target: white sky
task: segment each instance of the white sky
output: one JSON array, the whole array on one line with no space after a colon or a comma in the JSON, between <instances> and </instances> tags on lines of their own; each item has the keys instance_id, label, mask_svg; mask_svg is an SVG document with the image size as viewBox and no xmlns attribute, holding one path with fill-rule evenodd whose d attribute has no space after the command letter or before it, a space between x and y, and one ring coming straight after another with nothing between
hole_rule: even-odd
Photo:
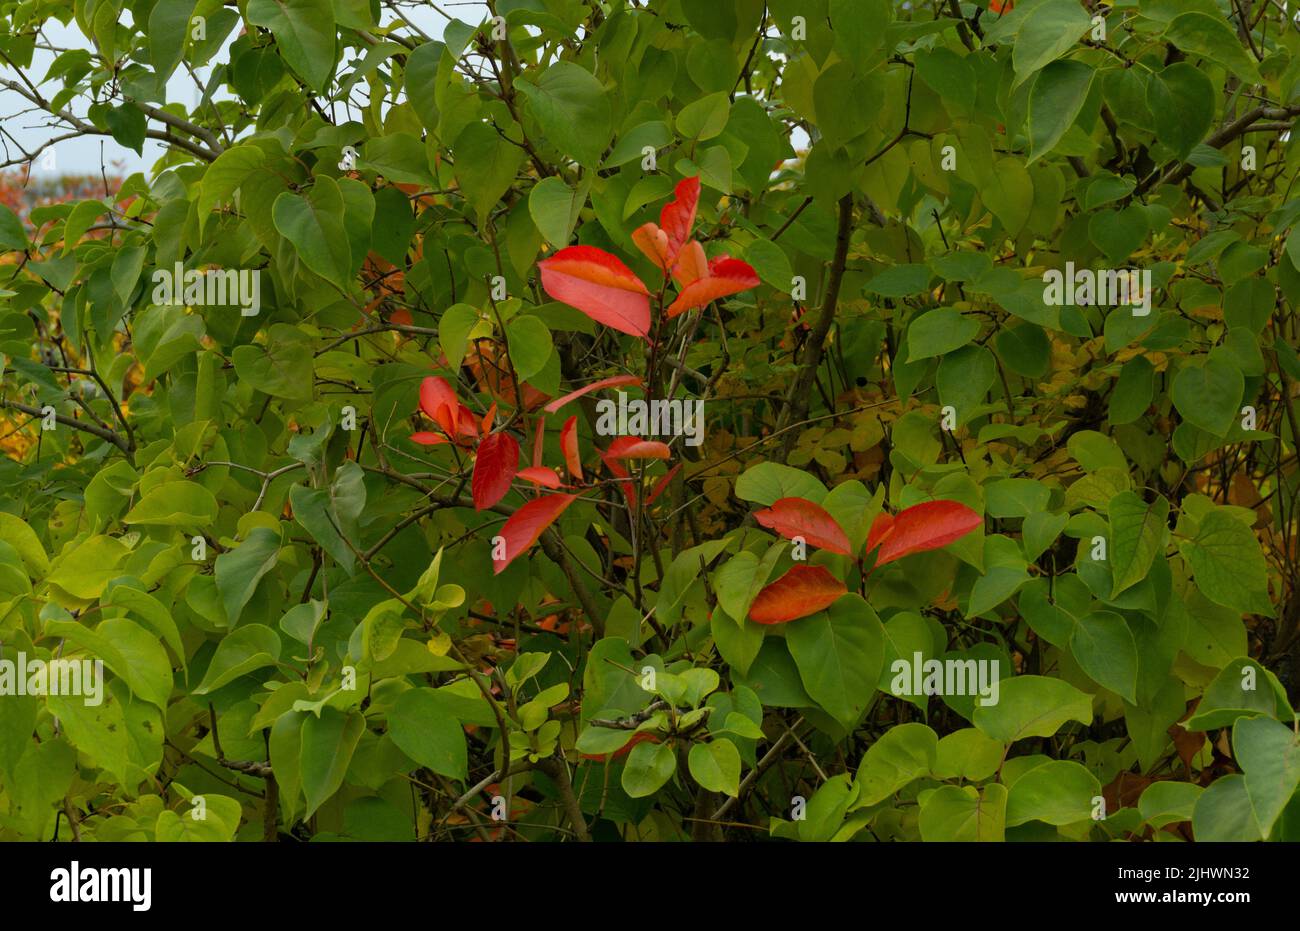
<instances>
[{"instance_id":1,"label":"white sky","mask_svg":"<svg viewBox=\"0 0 1300 931\"><path fill-rule=\"evenodd\" d=\"M141 170L148 176L150 168L165 151L164 143L145 139L142 156L120 145L110 136L83 136L63 141L54 146L54 166L49 170L42 165L43 157L38 157L32 174L37 177L45 176L99 174L102 160L109 173L130 174ZM22 96L6 88L0 88L0 117L7 132L12 134L29 153L46 140L67 132L67 127L44 125L50 120L38 112L15 116L32 106ZM68 27L51 18L43 32L51 44L60 48L94 48L73 22ZM192 107L201 100L201 91L182 66L173 75L168 84L168 100ZM430 5L422 7L403 7L403 14L429 36L439 39L448 20ZM45 85L39 84L55 57L55 53L37 49L27 76L48 100L63 86L60 79ZM470 23L480 23L488 15L486 4L479 2L453 2L437 5L449 15ZM9 151L0 146L0 163L21 156L9 140L5 140ZM224 60L230 43L238 34L237 26L214 60ZM0 63L0 76L17 81L19 76L5 64ZM206 83L211 73L211 66L195 69L200 80ZM72 104L73 113L85 117L85 102L79 101ZM385 25L395 19L385 8L382 21Z\"/></svg>"}]
</instances>

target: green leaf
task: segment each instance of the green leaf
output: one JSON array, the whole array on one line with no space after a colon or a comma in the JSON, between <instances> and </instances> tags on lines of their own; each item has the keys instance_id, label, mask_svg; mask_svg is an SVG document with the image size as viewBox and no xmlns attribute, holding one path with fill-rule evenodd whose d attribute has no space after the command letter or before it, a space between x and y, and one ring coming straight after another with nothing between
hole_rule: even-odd
<instances>
[{"instance_id":1,"label":"green leaf","mask_svg":"<svg viewBox=\"0 0 1300 931\"><path fill-rule=\"evenodd\" d=\"M399 183L433 185L433 178L424 144L413 133L397 132L372 139L365 144L363 160L359 162L359 167L375 170L384 176L387 180Z\"/></svg>"},{"instance_id":2,"label":"green leaf","mask_svg":"<svg viewBox=\"0 0 1300 931\"><path fill-rule=\"evenodd\" d=\"M1169 505L1164 497L1157 494L1150 505L1133 492L1125 491L1111 499L1108 510L1111 529L1110 552L1113 580L1112 599L1146 577L1156 555L1162 552L1167 528Z\"/></svg>"},{"instance_id":3,"label":"green leaf","mask_svg":"<svg viewBox=\"0 0 1300 931\"><path fill-rule=\"evenodd\" d=\"M1028 107L1028 129L1030 141L1029 164L1034 162L1051 152L1078 116L1088 96L1094 74L1093 68L1079 61L1065 60L1049 63L1038 75L1030 92Z\"/></svg>"},{"instance_id":4,"label":"green leaf","mask_svg":"<svg viewBox=\"0 0 1300 931\"><path fill-rule=\"evenodd\" d=\"M980 790L973 786L944 785L935 790L922 802L919 815L919 829L922 840L929 842L1002 842L1005 838L1008 791L1002 784L992 783Z\"/></svg>"},{"instance_id":5,"label":"green leaf","mask_svg":"<svg viewBox=\"0 0 1300 931\"><path fill-rule=\"evenodd\" d=\"M866 807L884 800L916 779L931 775L937 763L938 737L930 727L919 723L906 723L893 726L869 747L858 769L856 781L861 785L855 807Z\"/></svg>"},{"instance_id":6,"label":"green leaf","mask_svg":"<svg viewBox=\"0 0 1300 931\"><path fill-rule=\"evenodd\" d=\"M552 336L546 324L537 315L525 314L512 318L506 326L510 357L516 373L521 380L527 380L542 371L552 353Z\"/></svg>"},{"instance_id":7,"label":"green leaf","mask_svg":"<svg viewBox=\"0 0 1300 931\"><path fill-rule=\"evenodd\" d=\"M1013 826L1032 821L1039 821L1055 825L1064 825L1090 819L1094 808L1094 799L1101 796L1101 785L1092 773L1077 762L1065 760L1054 760L1035 767L1015 781L1010 787L1007 804L1006 817L1007 824Z\"/></svg>"},{"instance_id":8,"label":"green leaf","mask_svg":"<svg viewBox=\"0 0 1300 931\"><path fill-rule=\"evenodd\" d=\"M1136 702L1138 663L1137 645L1131 630L1122 616L1111 611L1097 611L1078 619L1070 636L1070 649L1083 671L1098 684L1119 694L1132 703Z\"/></svg>"},{"instance_id":9,"label":"green leaf","mask_svg":"<svg viewBox=\"0 0 1300 931\"><path fill-rule=\"evenodd\" d=\"M280 637L271 629L262 624L248 624L225 636L219 643L210 661L202 682L193 692L197 695L207 694L240 677L258 669L277 664L281 649Z\"/></svg>"},{"instance_id":10,"label":"green leaf","mask_svg":"<svg viewBox=\"0 0 1300 931\"><path fill-rule=\"evenodd\" d=\"M1152 115L1156 138L1175 153L1178 158L1185 160L1195 146L1203 140L1209 131L1215 113L1215 91L1210 79L1201 71L1187 62L1177 62L1148 77L1146 103Z\"/></svg>"},{"instance_id":11,"label":"green leaf","mask_svg":"<svg viewBox=\"0 0 1300 931\"><path fill-rule=\"evenodd\" d=\"M236 625L243 608L251 598L261 578L274 567L280 551L280 537L278 533L265 527L257 527L250 532L246 540L238 546L218 556L214 564L217 589L221 596L226 616L232 625Z\"/></svg>"},{"instance_id":12,"label":"green leaf","mask_svg":"<svg viewBox=\"0 0 1300 931\"><path fill-rule=\"evenodd\" d=\"M1252 660L1242 657L1232 661L1224 667L1206 689L1195 712L1183 725L1189 731L1205 731L1230 726L1240 717L1262 715L1270 717L1289 718L1291 713L1285 694L1275 676Z\"/></svg>"},{"instance_id":13,"label":"green leaf","mask_svg":"<svg viewBox=\"0 0 1300 931\"><path fill-rule=\"evenodd\" d=\"M876 613L860 596L852 593L841 598L827 610L785 625L787 642L809 696L845 729L850 729L862 714L875 691L884 657L884 632Z\"/></svg>"},{"instance_id":14,"label":"green leaf","mask_svg":"<svg viewBox=\"0 0 1300 931\"><path fill-rule=\"evenodd\" d=\"M1221 510L1213 510L1202 518L1192 539L1179 541L1179 551L1192 569L1198 588L1210 601L1239 612L1274 616L1274 609L1268 594L1267 566L1258 541L1249 527L1235 517Z\"/></svg>"},{"instance_id":15,"label":"green leaf","mask_svg":"<svg viewBox=\"0 0 1300 931\"><path fill-rule=\"evenodd\" d=\"M388 714L389 734L400 749L415 762L449 778L461 780L466 779L468 766L465 734L460 722L448 712L432 688L417 688L401 693Z\"/></svg>"},{"instance_id":16,"label":"green leaf","mask_svg":"<svg viewBox=\"0 0 1300 931\"><path fill-rule=\"evenodd\" d=\"M1218 437L1225 437L1238 414L1238 408L1244 392L1244 379L1239 368L1222 356L1211 355L1198 364L1188 364L1180 369L1172 384L1171 398L1179 413L1185 421Z\"/></svg>"},{"instance_id":17,"label":"green leaf","mask_svg":"<svg viewBox=\"0 0 1300 931\"><path fill-rule=\"evenodd\" d=\"M638 744L630 751L621 778L621 784L625 792L632 798L643 798L653 794L671 778L676 768L676 756L669 744L646 741Z\"/></svg>"},{"instance_id":18,"label":"green leaf","mask_svg":"<svg viewBox=\"0 0 1300 931\"><path fill-rule=\"evenodd\" d=\"M453 143L452 148L456 158L453 170L459 186L481 222L509 188L525 156L522 150L506 141L489 124L475 121L465 126Z\"/></svg>"},{"instance_id":19,"label":"green leaf","mask_svg":"<svg viewBox=\"0 0 1300 931\"><path fill-rule=\"evenodd\" d=\"M528 203L529 213L538 229L546 240L557 249L568 245L581 210L585 202L585 191L575 191L557 177L547 177L538 182L530 193Z\"/></svg>"},{"instance_id":20,"label":"green leaf","mask_svg":"<svg viewBox=\"0 0 1300 931\"><path fill-rule=\"evenodd\" d=\"M231 355L236 375L257 390L274 397L296 400L310 398L312 394L312 353L310 337L299 329L291 325L278 323L270 326L264 343L237 346Z\"/></svg>"},{"instance_id":21,"label":"green leaf","mask_svg":"<svg viewBox=\"0 0 1300 931\"><path fill-rule=\"evenodd\" d=\"M46 623L46 636L62 638L101 659L110 670L125 682L136 696L161 708L167 707L173 684L170 662L157 637L125 617L105 620L93 630L79 623L70 621L51 621Z\"/></svg>"},{"instance_id":22,"label":"green leaf","mask_svg":"<svg viewBox=\"0 0 1300 931\"><path fill-rule=\"evenodd\" d=\"M1261 82L1259 70L1243 46L1237 34L1223 19L1198 11L1193 10L1181 14L1170 21L1165 31L1164 38L1189 55L1198 55L1224 66L1247 83L1254 84Z\"/></svg>"},{"instance_id":23,"label":"green leaf","mask_svg":"<svg viewBox=\"0 0 1300 931\"><path fill-rule=\"evenodd\" d=\"M749 468L736 480L735 493L740 499L769 506L779 499L785 497L801 497L818 504L826 497L827 492L825 486L808 472L774 462L764 462Z\"/></svg>"},{"instance_id":24,"label":"green leaf","mask_svg":"<svg viewBox=\"0 0 1300 931\"><path fill-rule=\"evenodd\" d=\"M357 522L365 506L366 497L362 469L353 462L344 462L339 468L331 485L324 489L309 489L303 486L295 486L290 489L289 497L295 520L321 545L332 558L350 574L355 562L353 547L358 547L359 541Z\"/></svg>"},{"instance_id":25,"label":"green leaf","mask_svg":"<svg viewBox=\"0 0 1300 931\"><path fill-rule=\"evenodd\" d=\"M1261 835L1267 838L1300 784L1300 738L1293 729L1269 717L1238 718L1233 728L1232 741L1233 753L1245 776L1245 786Z\"/></svg>"},{"instance_id":26,"label":"green leaf","mask_svg":"<svg viewBox=\"0 0 1300 931\"><path fill-rule=\"evenodd\" d=\"M1075 47L1082 35L1091 25L1090 17L1083 8L1072 0L1046 0L1031 8L1020 27L1013 49L1012 57L1017 84Z\"/></svg>"},{"instance_id":27,"label":"green leaf","mask_svg":"<svg viewBox=\"0 0 1300 931\"><path fill-rule=\"evenodd\" d=\"M104 606L120 606L143 621L165 640L184 665L185 661L185 652L178 629L172 615L162 603L148 593L125 584L116 584L103 599Z\"/></svg>"},{"instance_id":28,"label":"green leaf","mask_svg":"<svg viewBox=\"0 0 1300 931\"><path fill-rule=\"evenodd\" d=\"M979 331L979 323L950 307L936 307L913 320L907 328L907 360L929 359L933 356L944 355L969 343Z\"/></svg>"},{"instance_id":29,"label":"green leaf","mask_svg":"<svg viewBox=\"0 0 1300 931\"><path fill-rule=\"evenodd\" d=\"M520 79L515 86L528 100L530 112L540 125L547 142L586 168L596 169L612 133L610 104L603 86L591 73L572 61L560 60L548 66L536 83Z\"/></svg>"},{"instance_id":30,"label":"green leaf","mask_svg":"<svg viewBox=\"0 0 1300 931\"><path fill-rule=\"evenodd\" d=\"M1235 774L1221 777L1207 787L1196 800L1192 818L1193 834L1197 842L1249 842L1263 840L1247 788L1245 777Z\"/></svg>"},{"instance_id":31,"label":"green leaf","mask_svg":"<svg viewBox=\"0 0 1300 931\"><path fill-rule=\"evenodd\" d=\"M318 176L305 197L284 191L274 201L272 212L276 230L293 244L301 261L312 271L341 288L346 289L350 275L352 258L344 224L344 202L337 183L327 176Z\"/></svg>"},{"instance_id":32,"label":"green leaf","mask_svg":"<svg viewBox=\"0 0 1300 931\"><path fill-rule=\"evenodd\" d=\"M194 482L181 480L161 483L153 486L122 519L123 523L132 524L170 526L188 528L205 528L216 520L218 509L217 500L208 489Z\"/></svg>"},{"instance_id":33,"label":"green leaf","mask_svg":"<svg viewBox=\"0 0 1300 931\"><path fill-rule=\"evenodd\" d=\"M921 263L891 266L874 276L867 285L865 290L869 293L892 298L899 298L925 291L934 274L928 265Z\"/></svg>"},{"instance_id":34,"label":"green leaf","mask_svg":"<svg viewBox=\"0 0 1300 931\"><path fill-rule=\"evenodd\" d=\"M250 24L267 28L272 32L279 50L286 63L315 91L324 92L328 87L334 71L336 56L336 44L334 10L330 0L249 0L245 15Z\"/></svg>"},{"instance_id":35,"label":"green leaf","mask_svg":"<svg viewBox=\"0 0 1300 931\"><path fill-rule=\"evenodd\" d=\"M365 726L364 716L357 712L342 712L326 705L318 716L308 714L302 723L300 764L301 768L301 781L307 804L303 817L308 818L340 788Z\"/></svg>"},{"instance_id":36,"label":"green leaf","mask_svg":"<svg viewBox=\"0 0 1300 931\"><path fill-rule=\"evenodd\" d=\"M691 774L702 787L710 791L736 796L738 792L741 767L740 755L734 743L722 737L705 743L692 744L688 758L688 765Z\"/></svg>"},{"instance_id":37,"label":"green leaf","mask_svg":"<svg viewBox=\"0 0 1300 931\"><path fill-rule=\"evenodd\" d=\"M997 772L1005 756L1006 747L1003 743L988 738L976 728L964 728L947 735L938 741L933 776L938 779L951 779L958 778L970 781L982 781Z\"/></svg>"},{"instance_id":38,"label":"green leaf","mask_svg":"<svg viewBox=\"0 0 1300 931\"><path fill-rule=\"evenodd\" d=\"M234 145L223 152L211 163L203 174L197 206L198 215L206 223L217 205L230 199L248 176L265 164L266 156L262 149L252 144Z\"/></svg>"},{"instance_id":39,"label":"green leaf","mask_svg":"<svg viewBox=\"0 0 1300 931\"><path fill-rule=\"evenodd\" d=\"M117 565L128 553L127 548L117 539L101 535L96 535L88 538L61 555L53 562L47 582L65 592L74 599L91 600L99 598L110 580L118 575Z\"/></svg>"},{"instance_id":40,"label":"green leaf","mask_svg":"<svg viewBox=\"0 0 1300 931\"><path fill-rule=\"evenodd\" d=\"M1024 229L1033 208L1034 198L1034 183L1021 159L1008 156L998 160L979 192L985 204L1003 225L1009 235L1016 236Z\"/></svg>"},{"instance_id":41,"label":"green leaf","mask_svg":"<svg viewBox=\"0 0 1300 931\"><path fill-rule=\"evenodd\" d=\"M989 738L1006 743L1033 736L1052 737L1064 723L1071 720L1090 725L1092 718L1092 701L1090 696L1064 681L1040 676L1017 676L1001 683L999 701L991 706L976 705L972 723Z\"/></svg>"}]
</instances>

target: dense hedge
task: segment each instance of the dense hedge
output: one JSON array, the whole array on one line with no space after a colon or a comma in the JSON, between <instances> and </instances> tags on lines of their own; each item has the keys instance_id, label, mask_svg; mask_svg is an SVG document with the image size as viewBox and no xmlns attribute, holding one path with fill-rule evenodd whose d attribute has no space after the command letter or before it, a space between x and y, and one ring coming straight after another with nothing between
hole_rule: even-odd
<instances>
[{"instance_id":1,"label":"dense hedge","mask_svg":"<svg viewBox=\"0 0 1300 931\"><path fill-rule=\"evenodd\" d=\"M1270 0L767 0L499 0L481 25L428 20L413 4L351 0L32 0L0 3L3 100L50 123L49 141L32 150L5 134L11 164L27 164L76 135L165 144L166 156L110 195L0 213L0 787L0 837L15 839L921 840L1300 839L1300 755L1293 708L1300 682L1297 420L1300 206L1291 123L1300 111L1300 23ZM52 48L42 27L57 19L84 35L84 47Z\"/></svg>"}]
</instances>

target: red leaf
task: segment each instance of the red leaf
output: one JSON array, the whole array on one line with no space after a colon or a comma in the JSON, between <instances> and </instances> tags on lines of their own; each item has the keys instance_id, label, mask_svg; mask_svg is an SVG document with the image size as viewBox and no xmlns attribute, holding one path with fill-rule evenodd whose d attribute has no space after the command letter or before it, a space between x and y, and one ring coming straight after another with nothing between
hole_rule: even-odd
<instances>
[{"instance_id":1,"label":"red leaf","mask_svg":"<svg viewBox=\"0 0 1300 931\"><path fill-rule=\"evenodd\" d=\"M593 246L572 246L561 250L551 257L539 263L543 288L553 298L576 308L594 320L621 332L645 338L649 334L650 320L649 299L646 287L629 268L613 255Z\"/></svg>"},{"instance_id":2,"label":"red leaf","mask_svg":"<svg viewBox=\"0 0 1300 931\"><path fill-rule=\"evenodd\" d=\"M640 377L631 375L615 376L596 381L561 397L547 404L544 410L548 413L555 413L568 403L592 391L602 388L629 385L639 385L643 383Z\"/></svg>"},{"instance_id":3,"label":"red leaf","mask_svg":"<svg viewBox=\"0 0 1300 931\"><path fill-rule=\"evenodd\" d=\"M821 566L800 564L794 566L779 579L762 589L752 603L749 614L750 619L759 624L778 624L809 616L828 607L847 592L846 585Z\"/></svg>"},{"instance_id":4,"label":"red leaf","mask_svg":"<svg viewBox=\"0 0 1300 931\"><path fill-rule=\"evenodd\" d=\"M606 467L614 477L621 480L616 483L627 503L630 512L636 513L636 497L629 478L629 473L625 467L615 459L609 458L602 452L601 457Z\"/></svg>"},{"instance_id":5,"label":"red leaf","mask_svg":"<svg viewBox=\"0 0 1300 931\"><path fill-rule=\"evenodd\" d=\"M773 530L786 539L800 537L813 546L843 555L852 555L851 545L845 533L830 514L814 503L803 498L787 497L778 500L769 508L756 512L755 517L759 524Z\"/></svg>"},{"instance_id":6,"label":"red leaf","mask_svg":"<svg viewBox=\"0 0 1300 931\"><path fill-rule=\"evenodd\" d=\"M710 262L708 274L692 282L681 290L667 312L669 319L688 310L705 306L715 299L756 287L761 283L752 267L741 260L723 256Z\"/></svg>"},{"instance_id":7,"label":"red leaf","mask_svg":"<svg viewBox=\"0 0 1300 931\"><path fill-rule=\"evenodd\" d=\"M526 503L508 519L501 529L500 535L505 540L505 550L503 559L494 559L494 574L499 574L519 555L531 547L543 533L575 499L575 494L551 494Z\"/></svg>"},{"instance_id":8,"label":"red leaf","mask_svg":"<svg viewBox=\"0 0 1300 931\"><path fill-rule=\"evenodd\" d=\"M432 432L422 431L414 433L410 436L411 441L421 445L430 446L445 444L450 442L444 434Z\"/></svg>"},{"instance_id":9,"label":"red leaf","mask_svg":"<svg viewBox=\"0 0 1300 931\"><path fill-rule=\"evenodd\" d=\"M560 441L567 469L571 477L579 481L583 480L583 472L578 447L578 437L576 431L577 415L569 417L561 431Z\"/></svg>"},{"instance_id":10,"label":"red leaf","mask_svg":"<svg viewBox=\"0 0 1300 931\"><path fill-rule=\"evenodd\" d=\"M876 563L879 566L911 554L936 549L953 542L974 530L983 523L982 517L967 506L949 499L924 502L905 509L882 525L882 520L889 516L883 514L874 522L868 538L867 553L877 544L880 548Z\"/></svg>"},{"instance_id":11,"label":"red leaf","mask_svg":"<svg viewBox=\"0 0 1300 931\"><path fill-rule=\"evenodd\" d=\"M630 436L622 436L615 439L601 456L607 460L656 459L671 459L671 451L667 445L658 441L644 440Z\"/></svg>"},{"instance_id":12,"label":"red leaf","mask_svg":"<svg viewBox=\"0 0 1300 931\"><path fill-rule=\"evenodd\" d=\"M544 415L539 415L536 428L534 440L531 466L538 467L542 465L543 448L545 421Z\"/></svg>"},{"instance_id":13,"label":"red leaf","mask_svg":"<svg viewBox=\"0 0 1300 931\"><path fill-rule=\"evenodd\" d=\"M701 185L699 176L684 179L675 186L674 199L662 208L660 218L660 225L668 240L670 266L690 236L696 214Z\"/></svg>"},{"instance_id":14,"label":"red leaf","mask_svg":"<svg viewBox=\"0 0 1300 931\"><path fill-rule=\"evenodd\" d=\"M518 442L509 433L494 433L485 437L479 446L475 463L471 487L475 510L482 510L498 503L506 494L517 471L520 449Z\"/></svg>"},{"instance_id":15,"label":"red leaf","mask_svg":"<svg viewBox=\"0 0 1300 931\"><path fill-rule=\"evenodd\" d=\"M554 469L544 466L530 466L519 471L516 477L549 488L560 488L563 484Z\"/></svg>"},{"instance_id":16,"label":"red leaf","mask_svg":"<svg viewBox=\"0 0 1300 931\"><path fill-rule=\"evenodd\" d=\"M865 546L865 552L869 553L879 545L892 528L894 520L893 516L883 511L874 519L869 531Z\"/></svg>"},{"instance_id":17,"label":"red leaf","mask_svg":"<svg viewBox=\"0 0 1300 931\"><path fill-rule=\"evenodd\" d=\"M672 479L681 468L683 464L679 462L657 481L650 493L647 497L645 502L647 507L651 504L665 491Z\"/></svg>"},{"instance_id":18,"label":"red leaf","mask_svg":"<svg viewBox=\"0 0 1300 931\"><path fill-rule=\"evenodd\" d=\"M479 435L478 421L470 410L460 402L455 391L445 378L437 376L423 378L420 388L420 406L425 415L436 422L448 436L458 441L462 438L473 438Z\"/></svg>"},{"instance_id":19,"label":"red leaf","mask_svg":"<svg viewBox=\"0 0 1300 931\"><path fill-rule=\"evenodd\" d=\"M656 266L665 271L672 270L683 247L689 238L695 218L700 190L700 180L698 176L684 179L675 186L674 200L662 207L659 224L646 223L632 233L633 241Z\"/></svg>"}]
</instances>

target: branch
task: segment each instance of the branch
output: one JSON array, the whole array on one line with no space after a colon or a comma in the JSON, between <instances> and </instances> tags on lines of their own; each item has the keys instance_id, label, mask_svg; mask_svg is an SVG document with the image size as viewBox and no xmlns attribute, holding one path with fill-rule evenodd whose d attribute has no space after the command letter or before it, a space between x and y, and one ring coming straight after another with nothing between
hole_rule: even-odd
<instances>
[{"instance_id":1,"label":"branch","mask_svg":"<svg viewBox=\"0 0 1300 931\"><path fill-rule=\"evenodd\" d=\"M790 389L777 429L782 429L788 424L802 420L807 415L809 399L818 368L822 360L825 341L835 317L839 294L845 270L853 217L853 201L851 192L840 199L836 247L825 294L818 316L807 339L798 374ZM793 432L785 434L779 460L784 461L794 445L795 436Z\"/></svg>"},{"instance_id":2,"label":"branch","mask_svg":"<svg viewBox=\"0 0 1300 931\"><path fill-rule=\"evenodd\" d=\"M111 430L61 415L56 413L54 418L57 422L74 429L89 433L115 445L130 458L132 454L131 446L125 438ZM44 415L40 409L18 402L0 399L0 407L8 407L22 412L36 418L42 418Z\"/></svg>"}]
</instances>

